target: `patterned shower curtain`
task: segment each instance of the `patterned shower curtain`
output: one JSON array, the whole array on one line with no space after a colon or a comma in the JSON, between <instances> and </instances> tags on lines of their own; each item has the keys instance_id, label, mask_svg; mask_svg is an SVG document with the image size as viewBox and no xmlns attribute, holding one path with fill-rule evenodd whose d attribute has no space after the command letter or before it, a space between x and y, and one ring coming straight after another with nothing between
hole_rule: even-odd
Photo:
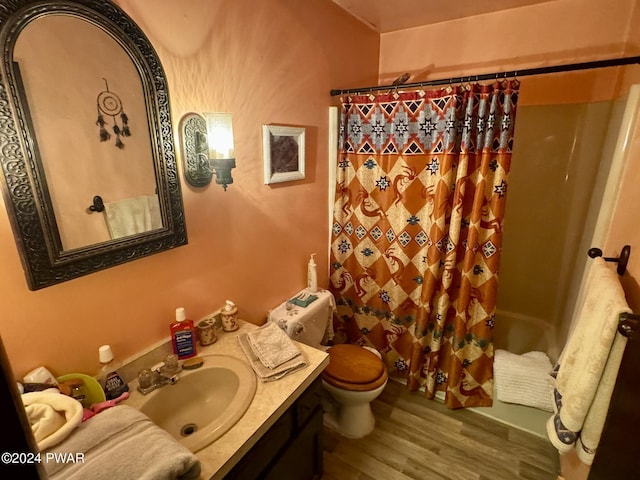
<instances>
[{"instance_id":1,"label":"patterned shower curtain","mask_svg":"<svg viewBox=\"0 0 640 480\"><path fill-rule=\"evenodd\" d=\"M438 90L353 96L342 99L338 171L331 248L330 287L339 305L335 321L336 341L371 345L381 351L391 375L405 378L411 391L424 386L429 399L438 391L445 391L445 404L451 408L492 405L493 387L493 345L498 269L519 82L507 79L490 85L476 84Z\"/></svg>"}]
</instances>

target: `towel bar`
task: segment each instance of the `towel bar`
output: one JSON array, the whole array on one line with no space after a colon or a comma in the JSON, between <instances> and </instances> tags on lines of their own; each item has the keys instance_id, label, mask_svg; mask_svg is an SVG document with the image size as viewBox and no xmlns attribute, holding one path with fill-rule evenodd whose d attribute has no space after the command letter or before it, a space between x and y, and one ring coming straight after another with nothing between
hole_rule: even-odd
<instances>
[{"instance_id":1,"label":"towel bar","mask_svg":"<svg viewBox=\"0 0 640 480\"><path fill-rule=\"evenodd\" d=\"M625 245L622 249L619 257L604 257L603 260L607 262L614 262L618 263L617 267L617 271L618 275L622 276L626 271L627 266L630 254L631 247L629 245ZM603 253L601 249L597 248L590 248L587 255L591 258L601 257Z\"/></svg>"},{"instance_id":2,"label":"towel bar","mask_svg":"<svg viewBox=\"0 0 640 480\"><path fill-rule=\"evenodd\" d=\"M624 336L630 339L634 338L640 324L640 315L636 315L627 313L622 313L619 315L618 332Z\"/></svg>"}]
</instances>

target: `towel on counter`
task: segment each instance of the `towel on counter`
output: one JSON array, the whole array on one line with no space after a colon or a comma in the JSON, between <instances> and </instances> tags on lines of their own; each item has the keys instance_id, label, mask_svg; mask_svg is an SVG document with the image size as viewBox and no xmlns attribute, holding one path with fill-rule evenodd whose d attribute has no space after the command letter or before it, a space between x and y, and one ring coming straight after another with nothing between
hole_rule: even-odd
<instances>
[{"instance_id":1,"label":"towel on counter","mask_svg":"<svg viewBox=\"0 0 640 480\"><path fill-rule=\"evenodd\" d=\"M556 412L547 422L547 433L552 444L563 454L575 447L580 460L588 466L592 463L601 435L627 338L617 332L619 314L630 311L622 287L614 271L608 267L603 259L599 257L593 259L586 285L583 303L568 341L552 373L556 380L553 392L553 407Z\"/></svg>"},{"instance_id":2,"label":"towel on counter","mask_svg":"<svg viewBox=\"0 0 640 480\"><path fill-rule=\"evenodd\" d=\"M25 393L21 396L29 423L39 449L43 450L59 443L72 433L80 424L82 420L83 410L82 404L78 400L62 394L58 391L54 391Z\"/></svg>"},{"instance_id":3,"label":"towel on counter","mask_svg":"<svg viewBox=\"0 0 640 480\"><path fill-rule=\"evenodd\" d=\"M302 353L272 369L264 365L251 347L248 334L239 334L237 338L241 347L251 366L258 377L263 382L268 382L277 380L288 374L307 366L307 361Z\"/></svg>"},{"instance_id":4,"label":"towel on counter","mask_svg":"<svg viewBox=\"0 0 640 480\"><path fill-rule=\"evenodd\" d=\"M265 325L247 334L249 344L252 350L264 366L273 369L301 354L299 349L278 325L273 322L268 321Z\"/></svg>"},{"instance_id":5,"label":"towel on counter","mask_svg":"<svg viewBox=\"0 0 640 480\"><path fill-rule=\"evenodd\" d=\"M505 350L496 349L494 360L494 381L497 399L502 402L518 404L553 412L551 399L553 388L549 374L552 368L552 364L546 353L537 351L528 352L520 355L509 352Z\"/></svg>"},{"instance_id":6,"label":"towel on counter","mask_svg":"<svg viewBox=\"0 0 640 480\"><path fill-rule=\"evenodd\" d=\"M54 448L42 453L43 457L48 453L56 455L72 454L77 458L78 454L84 454L84 460L76 463L70 462L48 462L44 465L51 480L82 480L86 479L99 480L115 479L124 480L163 480L176 479L187 480L199 478L201 468L198 458L185 447L177 442L171 435L157 426L146 416L134 408L124 405L118 405L104 411L85 422L69 437Z\"/></svg>"},{"instance_id":7,"label":"towel on counter","mask_svg":"<svg viewBox=\"0 0 640 480\"><path fill-rule=\"evenodd\" d=\"M119 238L144 232L157 229L162 227L162 221L160 213L159 201L157 195L144 195L136 197L124 199L119 201L105 203L105 213L107 226L112 239Z\"/></svg>"}]
</instances>

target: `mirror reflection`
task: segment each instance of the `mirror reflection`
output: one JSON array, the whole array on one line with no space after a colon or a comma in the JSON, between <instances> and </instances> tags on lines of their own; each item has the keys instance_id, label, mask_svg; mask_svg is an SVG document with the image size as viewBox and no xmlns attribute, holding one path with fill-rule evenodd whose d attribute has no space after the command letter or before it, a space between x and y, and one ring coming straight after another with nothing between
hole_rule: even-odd
<instances>
[{"instance_id":1,"label":"mirror reflection","mask_svg":"<svg viewBox=\"0 0 640 480\"><path fill-rule=\"evenodd\" d=\"M143 86L138 71L127 53L117 41L106 32L81 18L55 14L40 17L29 23L20 33L15 44L13 58L19 69L32 124L46 179L63 250L69 250L162 227L156 189L151 138L149 132ZM92 213L88 208L97 194L105 202L105 211Z\"/></svg>"},{"instance_id":2,"label":"mirror reflection","mask_svg":"<svg viewBox=\"0 0 640 480\"><path fill-rule=\"evenodd\" d=\"M114 3L101 0L13 0L0 9L0 41L3 53L0 74L0 136L0 165L4 179L2 190L29 288L36 290L186 244L187 239L181 191L177 170L166 76L157 54L140 28Z\"/></svg>"}]
</instances>

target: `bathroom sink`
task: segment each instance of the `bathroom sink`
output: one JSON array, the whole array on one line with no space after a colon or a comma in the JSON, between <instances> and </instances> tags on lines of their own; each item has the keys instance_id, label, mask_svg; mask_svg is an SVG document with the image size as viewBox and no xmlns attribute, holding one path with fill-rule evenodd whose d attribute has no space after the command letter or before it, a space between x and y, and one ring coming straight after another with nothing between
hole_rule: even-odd
<instances>
[{"instance_id":1,"label":"bathroom sink","mask_svg":"<svg viewBox=\"0 0 640 480\"><path fill-rule=\"evenodd\" d=\"M253 399L256 388L256 376L249 365L234 357L223 355L201 356L205 365L195 370L184 370L176 384L164 386L147 395L138 407L140 411L150 417L152 421L176 438L180 443L194 452L210 444L231 428L245 413Z\"/></svg>"}]
</instances>

